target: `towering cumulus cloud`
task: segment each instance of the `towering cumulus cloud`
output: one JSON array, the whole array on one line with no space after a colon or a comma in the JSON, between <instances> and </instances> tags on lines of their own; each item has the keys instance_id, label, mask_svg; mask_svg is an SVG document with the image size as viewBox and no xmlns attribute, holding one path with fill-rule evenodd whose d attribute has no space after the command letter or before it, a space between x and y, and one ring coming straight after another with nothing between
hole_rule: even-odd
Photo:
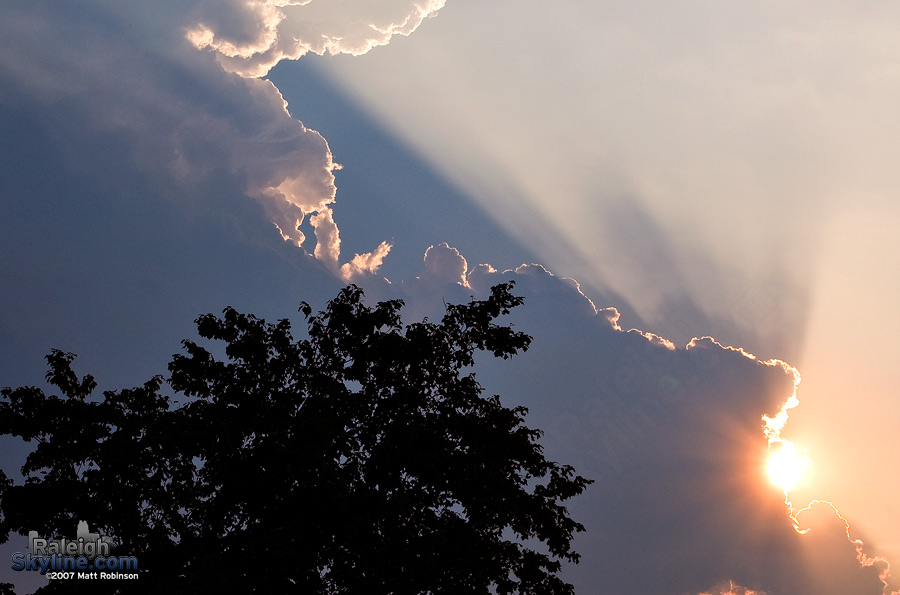
<instances>
[{"instance_id":1,"label":"towering cumulus cloud","mask_svg":"<svg viewBox=\"0 0 900 595\"><path fill-rule=\"evenodd\" d=\"M763 360L739 348L725 346L710 337L697 338L682 347L650 333L622 328L615 308L598 309L573 281L557 277L535 264L500 273L485 264L470 269L463 255L445 244L428 249L421 275L401 287L410 308L437 317L442 296L449 302L485 296L493 284L514 279L516 293L525 297L525 304L510 314L515 327L534 336L530 351L508 361L483 362L477 376L489 392L529 408L529 423L545 430L543 442L552 459L566 461L597 482L570 505L571 513L588 528L574 542L582 563L564 570L578 593L608 595L883 595L900 592L889 567L828 502L818 502L797 512L786 497L789 486L774 484L766 469L772 453L788 442L780 435L803 398L800 372L781 360ZM428 302L434 311L416 306Z\"/></svg>"},{"instance_id":2,"label":"towering cumulus cloud","mask_svg":"<svg viewBox=\"0 0 900 595\"><path fill-rule=\"evenodd\" d=\"M351 259L341 257L341 238L334 212L336 164L326 139L291 116L277 87L261 78L277 61L311 52L358 54L411 32L443 6L443 0L160 0L142 3L117 0L4 0L0 21L0 140L16 167L1 169L4 195L0 205L0 241L7 249L0 261L3 303L0 309L0 386L10 381L11 355L40 335L39 354L54 346L77 351L71 342L90 334L134 360L135 344L158 342L166 360L182 334L166 335L148 321L148 310L162 322L199 287L212 286L216 307L242 297L254 307L285 291L273 287L273 278L302 277L305 292L352 279L364 285L371 297L404 297L406 320L441 316L442 305L485 296L492 285L512 278L526 302L510 314L513 324L536 339L528 352L509 361L479 362L478 381L510 403L530 407L528 424L543 429L547 454L597 482L571 503L572 515L588 528L575 542L583 563L563 570L579 593L606 595L884 595L899 588L887 562L829 503L792 504L790 476L774 486L765 471L770 452L792 445L781 432L804 398L799 372L783 361L762 359L704 336L682 346L648 332L627 329L614 308L598 308L574 283L533 264L501 273L485 263L474 267L448 243L429 247L419 276L392 284L374 274L392 247L386 242ZM128 207L157 201L188 221L179 230L199 244L217 233L259 231L267 247L289 255L265 277L234 248L220 265L235 281L224 290L214 282L177 283L187 276L202 276L210 261L186 268L187 250L150 262L132 255L184 245L164 228L141 239L143 228L178 218L153 217L153 210ZM82 263L70 257L83 239L123 225L122 241L89 244ZM202 229L209 216L251 220ZM149 263L150 273L129 284L128 273ZM61 316L55 306L71 301L77 305ZM284 247L271 223L284 239L305 250Z\"/></svg>"},{"instance_id":3,"label":"towering cumulus cloud","mask_svg":"<svg viewBox=\"0 0 900 595\"><path fill-rule=\"evenodd\" d=\"M360 55L375 47L387 44L394 35L408 35L415 31L425 18L434 15L444 4L444 0L398 0L334 2L323 0L270 0L213 2L206 0L200 2L191 15L197 23L188 30L186 37L198 49L212 49L225 69L251 79L265 75L281 59L297 59L309 52ZM301 174L286 177L277 185L264 182L250 189L254 195L265 201L268 210L285 239L302 243L304 236L297 229L305 216L313 214L309 219L316 236L315 256L347 280L377 269L391 248L390 243L382 242L372 253L358 254L348 263L340 265L340 234L329 205L334 199L333 183L329 192L318 194L320 179ZM328 151L324 169L329 173L335 166Z\"/></svg>"},{"instance_id":4,"label":"towering cumulus cloud","mask_svg":"<svg viewBox=\"0 0 900 595\"><path fill-rule=\"evenodd\" d=\"M132 147L142 167L156 177L167 176L178 195L188 200L226 178L260 203L285 240L303 246L308 238L298 228L306 221L313 229L317 246L310 252L343 280L375 270L391 247L387 242L343 265L340 261L340 235L331 207L335 199L334 161L326 139L291 116L279 91L269 82L258 78L281 58L296 58L309 51L358 54L388 42L394 34L411 34L425 17L440 9L442 2L418 3L388 2L210 2L183 3L164 0L150 8L127 9L105 0L57 4L38 1L30 3L16 1L6 4L0 30L0 72L8 95L49 111L63 105L89 129L107 134ZM60 151L73 150L70 139L62 139Z\"/></svg>"}]
</instances>

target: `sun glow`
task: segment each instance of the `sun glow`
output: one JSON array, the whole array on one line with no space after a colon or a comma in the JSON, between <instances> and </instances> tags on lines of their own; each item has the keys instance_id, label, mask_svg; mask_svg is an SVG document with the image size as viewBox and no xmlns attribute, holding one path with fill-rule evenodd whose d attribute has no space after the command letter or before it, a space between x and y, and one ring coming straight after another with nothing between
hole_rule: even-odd
<instances>
[{"instance_id":1,"label":"sun glow","mask_svg":"<svg viewBox=\"0 0 900 595\"><path fill-rule=\"evenodd\" d=\"M810 464L808 458L799 452L795 444L789 441L782 440L772 445L773 449L770 453L767 468L768 475L773 484L781 488L786 495L803 477Z\"/></svg>"}]
</instances>

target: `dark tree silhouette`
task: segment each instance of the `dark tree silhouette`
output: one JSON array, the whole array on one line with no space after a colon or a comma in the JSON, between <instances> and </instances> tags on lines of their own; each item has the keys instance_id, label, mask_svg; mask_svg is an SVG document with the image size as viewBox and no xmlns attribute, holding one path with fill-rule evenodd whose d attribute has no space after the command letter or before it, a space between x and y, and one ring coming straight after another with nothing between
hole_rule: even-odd
<instances>
[{"instance_id":1,"label":"dark tree silhouette","mask_svg":"<svg viewBox=\"0 0 900 595\"><path fill-rule=\"evenodd\" d=\"M183 341L185 354L172 357L168 382L182 403L161 394L165 380L159 375L139 388L105 392L102 401L88 398L96 385L91 375L80 379L71 369L73 354L51 352L47 379L63 396L48 396L36 387L1 390L0 432L38 442L23 469L25 484L13 485L0 476L0 530L71 537L78 519L116 539L119 551L139 558L141 577L136 581L51 582L41 592L110 589L128 593L540 593L571 593L573 588L558 577L562 560L578 561L569 543L583 526L571 519L561 502L582 492L589 482L567 466L546 460L537 441L541 433L524 425L525 408L504 408L498 396L486 397L471 371L477 350L505 359L528 347L532 338L494 321L522 302L508 283L496 286L487 300L449 306L441 322L401 323L399 299L366 307L361 289L349 285L316 316L305 302L300 309L308 324L308 339L294 340L287 319L273 324L228 308L222 317L207 314L196 321L200 337L224 343L224 360L193 341Z\"/></svg>"}]
</instances>

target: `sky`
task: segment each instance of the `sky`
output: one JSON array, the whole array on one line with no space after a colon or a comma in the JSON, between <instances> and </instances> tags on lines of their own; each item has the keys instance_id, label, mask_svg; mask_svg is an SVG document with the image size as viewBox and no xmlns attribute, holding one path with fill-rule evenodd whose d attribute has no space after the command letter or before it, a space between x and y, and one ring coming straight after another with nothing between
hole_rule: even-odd
<instances>
[{"instance_id":1,"label":"sky","mask_svg":"<svg viewBox=\"0 0 900 595\"><path fill-rule=\"evenodd\" d=\"M535 338L533 350L509 362L480 361L479 379L509 405L526 404L550 455L597 481L569 510L589 529L575 541L583 562L563 570L579 593L888 594L900 588L888 565L900 565L898 344L900 272L900 174L891 159L900 151L900 7L887 1L726 3L470 1L246 2L197 0L130 7L107 0L5 2L0 33L0 387L40 383L51 347L77 353L76 370L97 376L103 389L137 385L162 370L197 315L231 306L272 319L291 316L301 299L321 306L348 280L360 284L372 300L403 296L410 322L511 278L527 302L511 319ZM809 460L803 478L786 494L766 477L767 454L789 440ZM26 449L6 440L2 467L12 476Z\"/></svg>"}]
</instances>

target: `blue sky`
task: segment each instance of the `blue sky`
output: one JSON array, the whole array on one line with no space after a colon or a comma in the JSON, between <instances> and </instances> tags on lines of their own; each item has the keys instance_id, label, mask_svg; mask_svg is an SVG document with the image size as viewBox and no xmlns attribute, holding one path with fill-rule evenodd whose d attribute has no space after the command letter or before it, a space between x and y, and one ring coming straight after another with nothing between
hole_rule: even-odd
<instances>
[{"instance_id":1,"label":"blue sky","mask_svg":"<svg viewBox=\"0 0 900 595\"><path fill-rule=\"evenodd\" d=\"M410 320L514 277L527 303L515 323L536 337L534 350L516 362L485 363L483 382L512 404L527 403L551 453L598 481L572 509L589 527L577 544L584 562L565 572L583 593L890 593L877 577L885 562L862 568L841 516L824 504L796 517L808 533L798 534L782 493L766 481L762 415L774 415L796 388L799 401L784 431L813 461L807 477L789 494L797 512L813 499L829 500L843 514L866 556L900 560L900 514L893 497L900 442L895 336L899 332L896 170L900 48L895 5L876 1L854 8L798 2L747 7L570 1L550 8L534 2L309 3L306 7L202 1L133 7L99 0L56 5L48 2L8 2L0 29L0 386L34 384L43 379L43 356L53 347L78 353L77 370L96 375L104 389L134 385L163 370L197 315L231 306L269 318L290 316L301 299L320 306L350 279L375 299L404 296ZM10 443L3 468L9 472L22 450Z\"/></svg>"}]
</instances>

